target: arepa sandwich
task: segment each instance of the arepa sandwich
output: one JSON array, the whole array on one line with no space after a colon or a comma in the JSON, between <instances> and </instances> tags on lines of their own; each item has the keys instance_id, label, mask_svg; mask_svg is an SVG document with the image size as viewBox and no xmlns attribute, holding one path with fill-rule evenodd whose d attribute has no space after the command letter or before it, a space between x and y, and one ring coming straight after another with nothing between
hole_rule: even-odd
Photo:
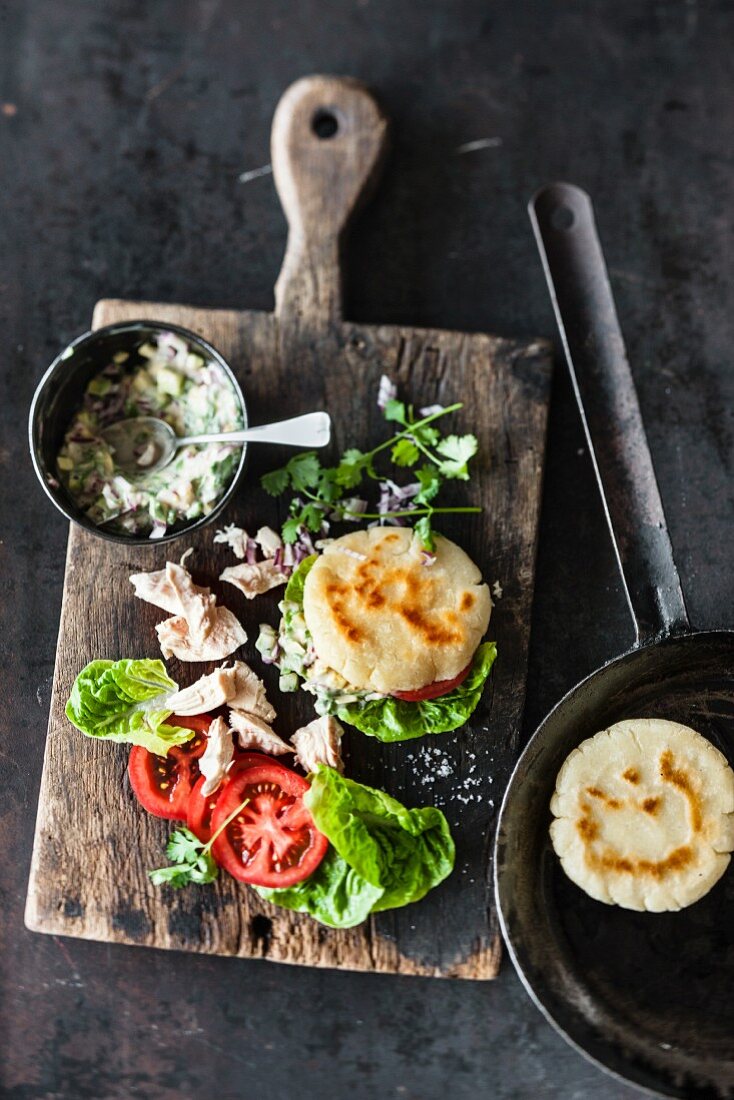
<instances>
[{"instance_id":1,"label":"arepa sandwich","mask_svg":"<svg viewBox=\"0 0 734 1100\"><path fill-rule=\"evenodd\" d=\"M487 630L493 602L477 566L461 548L443 536L435 536L435 551L429 555L411 528L375 527L350 533L327 544L322 553L306 558L292 575L280 607L282 615L279 630L263 625L257 645L263 659L279 666L281 691L295 691L299 686L313 695L318 714L336 714L340 719L384 741L397 741L452 730L464 724L476 707L497 652L493 642L480 644Z\"/></svg>"}]
</instances>

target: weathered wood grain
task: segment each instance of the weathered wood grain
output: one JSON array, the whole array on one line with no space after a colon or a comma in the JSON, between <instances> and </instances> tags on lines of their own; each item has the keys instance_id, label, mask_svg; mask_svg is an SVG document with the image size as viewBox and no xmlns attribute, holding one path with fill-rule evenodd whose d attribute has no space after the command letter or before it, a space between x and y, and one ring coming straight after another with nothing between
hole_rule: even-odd
<instances>
[{"instance_id":1,"label":"weathered wood grain","mask_svg":"<svg viewBox=\"0 0 734 1100\"><path fill-rule=\"evenodd\" d=\"M464 400L460 430L475 430L481 446L473 481L454 487L456 502L483 504L481 516L448 517L442 531L460 542L503 591L489 627L500 654L480 707L465 729L436 738L387 746L351 730L346 739L347 773L390 792L410 805L439 803L450 818L457 844L457 865L451 878L416 906L382 914L353 931L329 931L307 918L271 907L225 875L213 886L176 892L151 886L145 870L161 863L168 826L139 810L126 780L126 749L85 739L65 720L64 706L77 671L92 657L159 656L154 627L164 613L133 599L129 573L158 567L193 545L192 571L241 617L250 637L243 656L260 668L253 646L259 621L277 622L277 593L249 602L229 586L224 593L215 578L234 559L226 548L214 545L212 527L171 547L129 548L106 543L76 528L71 528L49 727L26 912L27 926L38 931L118 942L321 966L479 979L495 976L499 961L499 942L491 898L489 841L496 806L515 755L523 702L550 368L549 345L474 334L341 322L338 270L334 266L349 216L381 155L385 121L358 85L322 80L297 84L312 110L317 103L333 110L346 130L322 143L334 153L310 158L296 142L293 157L274 158L276 180L290 218L289 257L280 276L276 314L196 309L184 306L106 300L97 304L93 326L134 318L157 318L201 332L229 360L242 386L252 424L324 406L333 414L336 450L385 437L375 398L381 373L396 377L404 393L422 404ZM258 488L258 474L280 463L280 451L250 451L249 475L221 522L236 522L249 529L283 519L281 508ZM306 695L277 697L277 676L268 668L264 674L279 715L276 727L284 736L313 715ZM323 249L312 243L318 239L318 179L326 179L335 203ZM173 663L170 672L182 686L210 668ZM303 116L292 88L285 97L284 131ZM285 198L285 178L301 196L311 188L313 202ZM348 166L344 191L333 158ZM308 179L298 180L297 164L308 165ZM435 762L445 763L446 777L436 776Z\"/></svg>"}]
</instances>

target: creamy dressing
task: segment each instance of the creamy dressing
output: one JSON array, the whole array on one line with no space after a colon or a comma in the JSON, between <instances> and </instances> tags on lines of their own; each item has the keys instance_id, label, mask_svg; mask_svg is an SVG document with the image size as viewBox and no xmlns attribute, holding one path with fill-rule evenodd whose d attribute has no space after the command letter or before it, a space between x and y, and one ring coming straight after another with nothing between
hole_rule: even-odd
<instances>
[{"instance_id":1,"label":"creamy dressing","mask_svg":"<svg viewBox=\"0 0 734 1100\"><path fill-rule=\"evenodd\" d=\"M138 457L141 473L125 477L116 466L113 449L101 437L101 431L116 421L137 416L156 416L167 422L178 435L233 431L243 426L242 412L237 394L221 365L190 350L189 344L178 335L165 332L131 352L120 352L88 385L81 405L66 433L56 461L59 477L76 503L93 523L115 532L159 538L177 523L193 521L208 514L222 497L238 468L240 445L214 444L181 448L169 465L156 472L146 472L144 449Z\"/></svg>"}]
</instances>

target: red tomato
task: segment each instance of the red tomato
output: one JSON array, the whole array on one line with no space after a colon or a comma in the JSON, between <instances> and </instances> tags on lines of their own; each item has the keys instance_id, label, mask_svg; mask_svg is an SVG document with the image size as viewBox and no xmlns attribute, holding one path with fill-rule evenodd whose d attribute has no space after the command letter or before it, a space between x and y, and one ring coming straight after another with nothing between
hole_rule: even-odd
<instances>
[{"instance_id":1,"label":"red tomato","mask_svg":"<svg viewBox=\"0 0 734 1100\"><path fill-rule=\"evenodd\" d=\"M187 817L187 803L192 789L200 776L198 762L206 747L206 736L211 720L209 715L189 717L172 716L168 723L195 730L195 736L189 741L171 748L165 757L151 753L142 746L133 746L130 753L128 770L131 786L139 801L147 811L156 816L174 820L184 821Z\"/></svg>"},{"instance_id":2,"label":"red tomato","mask_svg":"<svg viewBox=\"0 0 734 1100\"><path fill-rule=\"evenodd\" d=\"M471 667L471 661L454 679L436 681L422 688L413 691L393 692L393 697L408 702L417 702L436 698L449 692L462 683L467 677Z\"/></svg>"},{"instance_id":3,"label":"red tomato","mask_svg":"<svg viewBox=\"0 0 734 1100\"><path fill-rule=\"evenodd\" d=\"M212 814L223 786L208 796L202 795L201 789L205 781L204 777L200 776L190 793L186 808L186 825L204 844L211 838L211 820Z\"/></svg>"},{"instance_id":4,"label":"red tomato","mask_svg":"<svg viewBox=\"0 0 734 1100\"><path fill-rule=\"evenodd\" d=\"M234 764L212 814L210 826L213 834L246 798L249 802L219 836L213 845L212 853L217 862L239 881L272 888L294 885L313 873L327 852L328 839L316 829L310 813L303 803L303 795L310 787L306 780L278 762L265 758L263 762L239 761Z\"/></svg>"},{"instance_id":5,"label":"red tomato","mask_svg":"<svg viewBox=\"0 0 734 1100\"><path fill-rule=\"evenodd\" d=\"M194 785L189 796L186 811L186 819L187 827L204 843L208 842L212 834L211 819L218 800L228 781L230 775L227 775L218 789L207 796L202 795L202 788L205 782L205 777L201 776ZM238 765L261 763L270 763L270 758L262 754L254 753L241 753L235 752L235 761Z\"/></svg>"}]
</instances>

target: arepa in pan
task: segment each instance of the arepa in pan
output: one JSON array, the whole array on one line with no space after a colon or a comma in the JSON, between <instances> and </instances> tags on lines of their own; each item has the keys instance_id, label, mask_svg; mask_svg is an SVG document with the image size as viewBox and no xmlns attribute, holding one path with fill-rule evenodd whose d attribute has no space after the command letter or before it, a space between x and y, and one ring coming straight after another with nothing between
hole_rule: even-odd
<instances>
[{"instance_id":1,"label":"arepa in pan","mask_svg":"<svg viewBox=\"0 0 734 1100\"><path fill-rule=\"evenodd\" d=\"M701 733L675 722L659 719L632 719L618 722L585 741L569 754L558 775L550 809L554 817L550 830L552 844L568 877L594 899L632 909L656 912L682 909L703 897L726 871L734 845L734 774L725 757Z\"/></svg>"}]
</instances>

